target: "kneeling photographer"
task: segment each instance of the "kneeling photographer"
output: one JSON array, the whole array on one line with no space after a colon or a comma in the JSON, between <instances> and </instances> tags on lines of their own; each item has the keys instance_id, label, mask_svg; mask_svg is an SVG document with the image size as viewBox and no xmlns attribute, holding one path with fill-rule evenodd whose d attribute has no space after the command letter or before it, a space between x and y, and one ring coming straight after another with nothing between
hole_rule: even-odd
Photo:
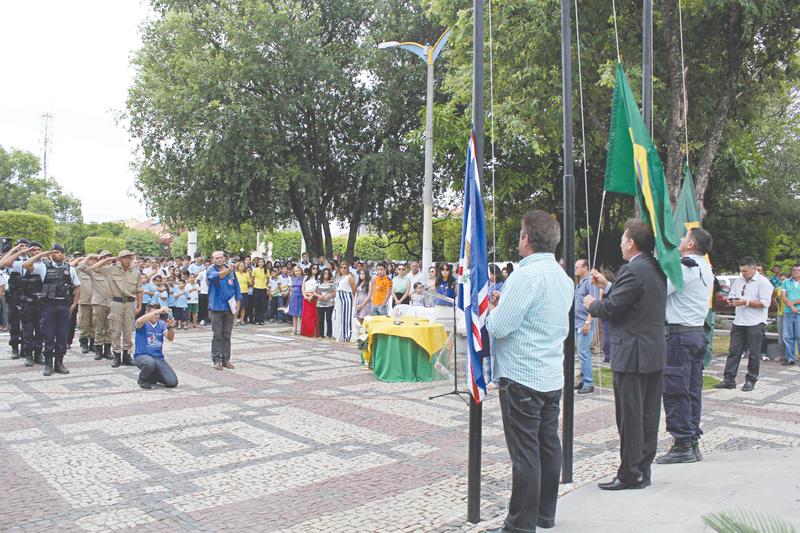
<instances>
[{"instance_id":1,"label":"kneeling photographer","mask_svg":"<svg viewBox=\"0 0 800 533\"><path fill-rule=\"evenodd\" d=\"M148 304L144 315L136 320L134 364L140 369L138 383L142 389L151 389L154 383L161 383L168 388L176 387L178 383L177 375L163 357L163 346L164 338L173 341L175 333L174 329L175 323L173 319L168 318L169 309L155 304Z\"/></svg>"}]
</instances>

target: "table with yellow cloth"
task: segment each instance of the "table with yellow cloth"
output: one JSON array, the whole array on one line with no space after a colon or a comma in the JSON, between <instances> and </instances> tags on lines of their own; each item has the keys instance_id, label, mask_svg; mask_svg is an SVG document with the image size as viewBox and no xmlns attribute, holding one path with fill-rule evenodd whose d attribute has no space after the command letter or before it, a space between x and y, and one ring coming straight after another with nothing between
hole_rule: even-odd
<instances>
[{"instance_id":1,"label":"table with yellow cloth","mask_svg":"<svg viewBox=\"0 0 800 533\"><path fill-rule=\"evenodd\" d=\"M443 347L447 340L447 334L443 325L420 317L401 317L401 324L395 324L393 317L379 316L369 316L364 319L363 325L368 336L366 349L362 351L362 358L372 366L377 379L389 382L403 382L432 381L440 379L431 362L431 357Z\"/></svg>"}]
</instances>

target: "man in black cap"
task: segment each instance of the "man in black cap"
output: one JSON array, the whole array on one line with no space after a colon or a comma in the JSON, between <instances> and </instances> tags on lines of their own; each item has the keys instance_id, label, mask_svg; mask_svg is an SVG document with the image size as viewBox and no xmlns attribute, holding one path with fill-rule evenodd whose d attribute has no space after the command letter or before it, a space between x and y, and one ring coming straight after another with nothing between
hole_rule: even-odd
<instances>
[{"instance_id":1,"label":"man in black cap","mask_svg":"<svg viewBox=\"0 0 800 533\"><path fill-rule=\"evenodd\" d=\"M6 254L0 264L0 268L4 267L9 269L10 274L10 280L14 286L19 286L19 292L16 297L16 301L21 325L22 354L25 358L25 366L31 366L45 363L42 354L41 314L41 303L40 299L43 279L32 270L27 270L22 266L28 262L38 263L43 254L40 250L42 246L38 241L31 241L26 244L20 244Z\"/></svg>"},{"instance_id":2,"label":"man in black cap","mask_svg":"<svg viewBox=\"0 0 800 533\"><path fill-rule=\"evenodd\" d=\"M64 247L55 243L49 251L41 252L23 263L23 269L38 275L42 278L42 330L44 342L44 351L45 367L42 375L48 376L54 373L66 374L70 372L63 366L63 359L66 352L72 311L78 306L80 280L75 269L64 260ZM50 258L46 261L38 261L42 258Z\"/></svg>"}]
</instances>

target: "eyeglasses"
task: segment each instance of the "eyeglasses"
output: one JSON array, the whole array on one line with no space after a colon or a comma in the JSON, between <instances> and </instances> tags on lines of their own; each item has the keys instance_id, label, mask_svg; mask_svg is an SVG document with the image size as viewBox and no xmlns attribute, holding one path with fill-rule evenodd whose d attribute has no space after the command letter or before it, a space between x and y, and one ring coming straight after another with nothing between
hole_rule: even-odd
<instances>
[{"instance_id":1,"label":"eyeglasses","mask_svg":"<svg viewBox=\"0 0 800 533\"><path fill-rule=\"evenodd\" d=\"M442 269L440 270L450 271L451 269L450 267L444 266L440 268Z\"/></svg>"}]
</instances>

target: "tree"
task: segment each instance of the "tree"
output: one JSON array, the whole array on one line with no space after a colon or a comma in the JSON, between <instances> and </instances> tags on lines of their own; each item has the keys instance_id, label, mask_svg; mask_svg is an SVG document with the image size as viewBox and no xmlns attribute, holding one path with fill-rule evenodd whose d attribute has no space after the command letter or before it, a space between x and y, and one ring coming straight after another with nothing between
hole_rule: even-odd
<instances>
[{"instance_id":1,"label":"tree","mask_svg":"<svg viewBox=\"0 0 800 533\"><path fill-rule=\"evenodd\" d=\"M52 218L58 223L73 223L82 221L81 205L80 200L69 194L64 193L56 181L51 178L39 178L40 168L39 159L32 153L16 149L7 150L0 146L0 210L14 210L23 209L33 212L44 214Z\"/></svg>"},{"instance_id":2,"label":"tree","mask_svg":"<svg viewBox=\"0 0 800 533\"><path fill-rule=\"evenodd\" d=\"M334 2L166 0L152 3L158 16L143 29L143 46L133 61L139 72L129 92L126 119L139 148L137 185L151 210L173 226L191 227L210 220L216 227L247 222L258 228L282 227L295 220L311 253L334 253L329 221L340 218L351 226L345 255L352 256L359 225L381 223L417 205L422 194L422 150L413 150L404 136L419 123L413 111L423 107L424 70L416 58L376 50L376 43L391 37L388 27L408 38L435 37L442 30L428 23L415 1L345 0Z\"/></svg>"}]
</instances>

